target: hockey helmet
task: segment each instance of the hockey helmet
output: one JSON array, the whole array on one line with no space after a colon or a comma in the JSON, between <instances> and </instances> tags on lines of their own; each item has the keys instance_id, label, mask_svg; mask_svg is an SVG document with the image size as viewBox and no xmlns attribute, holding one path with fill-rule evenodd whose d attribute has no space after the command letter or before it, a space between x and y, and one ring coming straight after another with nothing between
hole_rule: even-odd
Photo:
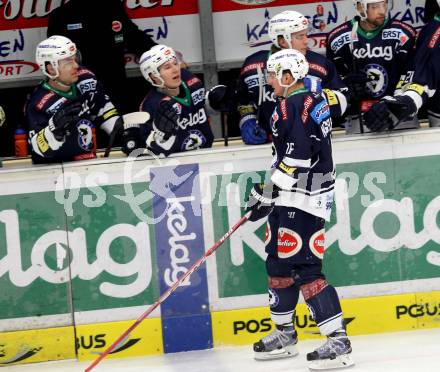
<instances>
[{"instance_id":1,"label":"hockey helmet","mask_svg":"<svg viewBox=\"0 0 440 372\"><path fill-rule=\"evenodd\" d=\"M382 2L386 2L388 10L391 10L393 6L393 0L353 0L355 6L356 12L361 19L362 20L368 19L367 18L367 12L368 4L370 4ZM358 8L358 4L360 4L360 9ZM440 0L436 0L439 1L440 1Z\"/></svg>"},{"instance_id":2,"label":"hockey helmet","mask_svg":"<svg viewBox=\"0 0 440 372\"><path fill-rule=\"evenodd\" d=\"M77 51L76 45L69 39L63 36L55 35L43 41L38 44L36 50L36 61L40 68L43 73L47 76L52 79L56 79L59 75L59 61L63 59L71 57L76 55ZM47 72L46 67L47 62L51 64L55 71L55 75L51 75Z\"/></svg>"},{"instance_id":3,"label":"hockey helmet","mask_svg":"<svg viewBox=\"0 0 440 372\"><path fill-rule=\"evenodd\" d=\"M164 80L161 78L159 70L160 66L167 62L177 58L175 51L172 48L165 45L155 45L149 50L143 53L139 61L141 72L145 79L153 85L160 88L164 87ZM162 83L158 84L151 78L150 74L159 79Z\"/></svg>"},{"instance_id":4,"label":"hockey helmet","mask_svg":"<svg viewBox=\"0 0 440 372\"><path fill-rule=\"evenodd\" d=\"M309 29L309 22L307 18L302 14L296 11L289 11L284 11L276 15L269 20L268 34L274 45L281 49L281 47L278 43L278 37L282 35L287 42L290 48L292 48L291 36L293 32L294 33Z\"/></svg>"},{"instance_id":5,"label":"hockey helmet","mask_svg":"<svg viewBox=\"0 0 440 372\"><path fill-rule=\"evenodd\" d=\"M296 83L297 81L305 78L307 74L309 69L309 65L304 55L298 51L293 49L284 49L275 53L270 56L267 62L267 73L275 73L276 78L281 86L285 87L289 87ZM293 83L289 85L284 85L281 80L282 76L285 71L289 71L294 79Z\"/></svg>"}]
</instances>

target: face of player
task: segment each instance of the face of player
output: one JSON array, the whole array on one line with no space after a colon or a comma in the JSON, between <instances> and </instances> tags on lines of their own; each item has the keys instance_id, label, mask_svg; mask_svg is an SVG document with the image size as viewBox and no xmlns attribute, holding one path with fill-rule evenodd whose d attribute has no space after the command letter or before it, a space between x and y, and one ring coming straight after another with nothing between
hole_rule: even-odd
<instances>
[{"instance_id":1,"label":"face of player","mask_svg":"<svg viewBox=\"0 0 440 372\"><path fill-rule=\"evenodd\" d=\"M300 52L305 55L308 48L308 44L309 40L308 35L308 30L304 30L302 31L296 32L291 34L291 40L292 48L299 51ZM288 44L286 42L286 46L282 48L289 48Z\"/></svg>"},{"instance_id":2,"label":"face of player","mask_svg":"<svg viewBox=\"0 0 440 372\"><path fill-rule=\"evenodd\" d=\"M278 97L283 97L285 92L285 87L282 86L276 76L275 72L268 72L267 77L267 81L269 85L273 88L274 92L274 94ZM281 78L281 82L285 85L289 85L292 81L288 79L291 78L290 74L286 73L284 74L283 74Z\"/></svg>"},{"instance_id":3,"label":"face of player","mask_svg":"<svg viewBox=\"0 0 440 372\"><path fill-rule=\"evenodd\" d=\"M59 76L55 79L68 86L70 86L78 81L78 70L79 66L78 64L76 55L58 61L58 68ZM55 71L51 65L49 65L48 70L51 74L55 74Z\"/></svg>"},{"instance_id":4,"label":"face of player","mask_svg":"<svg viewBox=\"0 0 440 372\"><path fill-rule=\"evenodd\" d=\"M181 83L181 70L180 65L176 59L167 62L160 66L159 70L161 78L164 80L165 87L169 88L174 89L179 87Z\"/></svg>"},{"instance_id":5,"label":"face of player","mask_svg":"<svg viewBox=\"0 0 440 372\"><path fill-rule=\"evenodd\" d=\"M379 27L383 25L385 21L386 16L388 12L388 6L387 1L380 1L382 2L372 3L367 5L367 22L376 27Z\"/></svg>"}]
</instances>

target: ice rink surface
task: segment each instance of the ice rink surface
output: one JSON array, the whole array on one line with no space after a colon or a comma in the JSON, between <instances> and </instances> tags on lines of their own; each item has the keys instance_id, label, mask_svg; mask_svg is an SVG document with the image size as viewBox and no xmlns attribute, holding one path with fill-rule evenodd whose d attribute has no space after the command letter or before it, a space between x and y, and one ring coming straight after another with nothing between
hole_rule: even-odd
<instances>
[{"instance_id":1,"label":"ice rink surface","mask_svg":"<svg viewBox=\"0 0 440 372\"><path fill-rule=\"evenodd\" d=\"M301 355L294 358L271 361L258 362L253 359L253 353L250 346L240 347L226 347L202 351L187 352L140 358L109 360L102 361L93 371L116 371L133 372L138 371L157 372L284 372L309 371L304 355L321 344L322 340L308 340L300 342L298 346ZM440 372L440 328L428 330L351 337L355 365L346 371L362 372ZM47 372L64 372L83 371L90 363L71 361L54 362L5 367L1 368L1 372L6 371L17 372L21 371L26 372L42 371Z\"/></svg>"}]
</instances>

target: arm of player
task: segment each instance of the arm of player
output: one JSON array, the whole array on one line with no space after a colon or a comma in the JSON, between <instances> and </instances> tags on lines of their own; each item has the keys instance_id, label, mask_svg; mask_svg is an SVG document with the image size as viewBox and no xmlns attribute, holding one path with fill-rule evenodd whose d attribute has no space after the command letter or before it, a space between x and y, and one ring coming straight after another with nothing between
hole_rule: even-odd
<instances>
[{"instance_id":1,"label":"arm of player","mask_svg":"<svg viewBox=\"0 0 440 372\"><path fill-rule=\"evenodd\" d=\"M50 158L56 156L58 150L61 148L65 141L67 136L71 134L80 117L80 113L82 110L82 104L78 101L72 101L57 111L48 121L44 114L36 112L34 108L29 107L26 111L26 119L28 123L28 128L30 128L29 139L32 150L41 157Z\"/></svg>"},{"instance_id":2,"label":"arm of player","mask_svg":"<svg viewBox=\"0 0 440 372\"><path fill-rule=\"evenodd\" d=\"M146 147L148 151L155 155L168 156L174 152L176 152L177 142L177 134L178 122L179 116L168 99L161 101L157 110L152 116L153 118L150 123L150 131L146 140Z\"/></svg>"},{"instance_id":3,"label":"arm of player","mask_svg":"<svg viewBox=\"0 0 440 372\"><path fill-rule=\"evenodd\" d=\"M337 118L343 116L347 108L350 95L349 89L339 76L335 66L329 59L327 65L328 74L326 79L322 83L324 95L329 105L332 118Z\"/></svg>"},{"instance_id":4,"label":"arm of player","mask_svg":"<svg viewBox=\"0 0 440 372\"><path fill-rule=\"evenodd\" d=\"M280 138L284 138L284 154L279 154L281 159L275 167L271 177L272 182L281 189L286 190L292 189L298 181L300 177L309 173L312 166L312 150L313 148L310 119L306 119L304 123L302 118L309 117L308 109L305 104L304 112L300 114L294 112L292 107L281 108L282 105L287 105L285 100L280 103L281 112L287 112L286 119L280 119L282 121L278 128Z\"/></svg>"}]
</instances>

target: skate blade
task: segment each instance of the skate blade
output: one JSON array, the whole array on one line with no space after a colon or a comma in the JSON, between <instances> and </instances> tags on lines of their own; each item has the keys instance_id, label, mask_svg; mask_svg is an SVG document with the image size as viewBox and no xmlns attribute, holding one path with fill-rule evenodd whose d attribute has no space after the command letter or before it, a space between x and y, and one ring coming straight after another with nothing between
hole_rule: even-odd
<instances>
[{"instance_id":1,"label":"skate blade","mask_svg":"<svg viewBox=\"0 0 440 372\"><path fill-rule=\"evenodd\" d=\"M271 360L278 359L295 357L299 353L296 347L296 345L290 345L280 349L274 350L270 352L255 352L254 355L254 359L259 360Z\"/></svg>"},{"instance_id":2,"label":"skate blade","mask_svg":"<svg viewBox=\"0 0 440 372\"><path fill-rule=\"evenodd\" d=\"M351 358L351 354L346 354L338 356L334 359L321 359L313 361L309 364L309 369L313 371L318 370L323 370L344 369L353 366L355 362Z\"/></svg>"}]
</instances>

